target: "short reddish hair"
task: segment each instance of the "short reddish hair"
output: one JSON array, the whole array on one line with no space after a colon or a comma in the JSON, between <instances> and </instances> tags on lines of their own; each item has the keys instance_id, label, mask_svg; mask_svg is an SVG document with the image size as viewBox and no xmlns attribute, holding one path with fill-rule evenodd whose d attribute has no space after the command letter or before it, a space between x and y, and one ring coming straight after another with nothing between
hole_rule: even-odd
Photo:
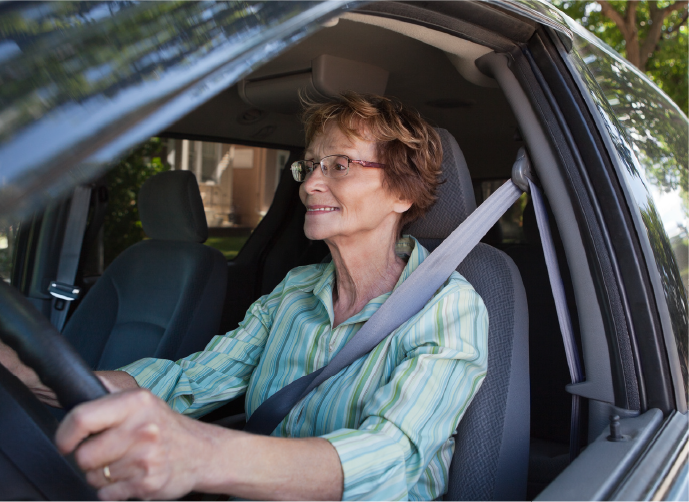
<instances>
[{"instance_id":1,"label":"short reddish hair","mask_svg":"<svg viewBox=\"0 0 689 502\"><path fill-rule=\"evenodd\" d=\"M402 199L413 201L412 207L402 215L400 228L424 215L437 199L436 195L441 175L442 151L440 136L417 111L403 106L397 99L374 95L364 95L352 92L345 92L332 101L321 103L305 101L303 117L307 148L315 136L324 133L327 121L334 120L345 136L377 142L379 162L386 164L384 170L384 185Z\"/></svg>"}]
</instances>

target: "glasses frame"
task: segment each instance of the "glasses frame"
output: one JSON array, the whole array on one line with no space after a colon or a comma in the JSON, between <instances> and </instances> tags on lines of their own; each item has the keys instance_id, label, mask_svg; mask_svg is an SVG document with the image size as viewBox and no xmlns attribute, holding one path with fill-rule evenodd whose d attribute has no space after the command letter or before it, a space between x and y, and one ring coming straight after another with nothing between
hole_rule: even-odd
<instances>
[{"instance_id":1,"label":"glasses frame","mask_svg":"<svg viewBox=\"0 0 689 502\"><path fill-rule=\"evenodd\" d=\"M327 159L333 157L342 157L348 159L347 169L346 173L338 178L344 177L348 175L350 166L352 163L360 165L363 167L376 168L383 168L387 166L384 164L368 161L351 159L347 155L339 154L334 154L323 157L319 162L308 160L298 160L292 163L290 167L295 181L302 182L306 180L306 177L314 171L316 164L320 165L321 171L324 176L333 179L338 179L327 174L323 162ZM298 180L293 168L299 163L303 163L307 171L304 177L304 180ZM307 163L311 163L311 168L308 167Z\"/></svg>"}]
</instances>

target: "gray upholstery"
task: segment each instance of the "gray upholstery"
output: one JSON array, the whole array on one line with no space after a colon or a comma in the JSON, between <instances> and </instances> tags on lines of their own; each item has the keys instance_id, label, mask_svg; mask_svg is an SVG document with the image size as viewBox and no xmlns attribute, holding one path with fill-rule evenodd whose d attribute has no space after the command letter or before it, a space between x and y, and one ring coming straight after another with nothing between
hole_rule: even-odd
<instances>
[{"instance_id":1,"label":"gray upholstery","mask_svg":"<svg viewBox=\"0 0 689 502\"><path fill-rule=\"evenodd\" d=\"M196 178L191 171L168 171L149 178L140 189L138 200L138 207L144 231L149 238L163 240L196 242L201 243L205 242L208 236L208 230L202 201Z\"/></svg>"},{"instance_id":2,"label":"gray upholstery","mask_svg":"<svg viewBox=\"0 0 689 502\"><path fill-rule=\"evenodd\" d=\"M456 449L450 472L451 483L446 500L523 500L526 496L530 419L528 339L528 313L526 297L519 272L512 260L502 252L486 244L479 244L457 269L472 284L483 299L489 313L488 373L476 397L460 423L456 440L462 445ZM482 464L475 460L481 457L485 458Z\"/></svg>"},{"instance_id":3,"label":"gray upholstery","mask_svg":"<svg viewBox=\"0 0 689 502\"><path fill-rule=\"evenodd\" d=\"M171 171L151 177L141 189L139 199L147 209L140 210L143 225L151 238L133 245L117 257L87 294L66 325L64 335L92 368L103 370L114 369L144 357L156 357L174 360L203 349L212 336L218 334L226 287L227 263L223 255L217 250L189 240L195 235L194 240L207 233L206 221L198 218L199 189L192 173L182 171ZM164 210L170 207L170 221L165 221ZM179 230L180 238L172 240L175 227Z\"/></svg>"},{"instance_id":4,"label":"gray upholstery","mask_svg":"<svg viewBox=\"0 0 689 502\"><path fill-rule=\"evenodd\" d=\"M529 441L530 407L528 349L528 312L525 292L517 267L506 254L486 244L478 244L457 269L474 287L483 299L489 314L488 367L486 379L461 421L455 437L456 446L449 474L448 491L443 500L524 500L526 493ZM451 171L447 173L448 180L457 179L457 184L447 181L438 202L424 219L409 227L409 233L417 237L422 244L432 251L468 214L458 215L443 214L453 208L475 208L475 200L468 171L462 157L451 151L452 158L461 159L454 169L458 171L456 178ZM457 200L452 203L441 200L449 197ZM452 221L452 225L444 225L443 220Z\"/></svg>"},{"instance_id":5,"label":"gray upholstery","mask_svg":"<svg viewBox=\"0 0 689 502\"><path fill-rule=\"evenodd\" d=\"M422 218L410 224L404 233L408 233L419 239L443 239L451 233L477 207L469 171L462 152L454 137L446 129L436 129L440 136L443 150L443 160L442 165L443 181L438 190L438 197L437 201L430 211Z\"/></svg>"}]
</instances>

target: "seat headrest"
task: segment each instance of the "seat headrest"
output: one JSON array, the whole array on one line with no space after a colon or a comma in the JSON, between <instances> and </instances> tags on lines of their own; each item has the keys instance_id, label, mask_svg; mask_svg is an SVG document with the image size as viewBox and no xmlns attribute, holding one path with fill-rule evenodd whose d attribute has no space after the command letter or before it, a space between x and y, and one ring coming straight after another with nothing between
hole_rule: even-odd
<instances>
[{"instance_id":1,"label":"seat headrest","mask_svg":"<svg viewBox=\"0 0 689 502\"><path fill-rule=\"evenodd\" d=\"M147 236L152 239L196 242L201 243L205 242L208 236L208 230L206 218L197 180L193 173L189 171L167 171L153 176L146 181L139 190L138 207L143 229Z\"/></svg>"},{"instance_id":2,"label":"seat headrest","mask_svg":"<svg viewBox=\"0 0 689 502\"><path fill-rule=\"evenodd\" d=\"M444 239L476 209L476 204L474 192L468 168L461 150L454 137L446 129L436 129L440 136L443 151L442 170L444 182L438 188L438 197L436 202L428 211L425 216L411 223L403 232L412 235L418 239Z\"/></svg>"}]
</instances>

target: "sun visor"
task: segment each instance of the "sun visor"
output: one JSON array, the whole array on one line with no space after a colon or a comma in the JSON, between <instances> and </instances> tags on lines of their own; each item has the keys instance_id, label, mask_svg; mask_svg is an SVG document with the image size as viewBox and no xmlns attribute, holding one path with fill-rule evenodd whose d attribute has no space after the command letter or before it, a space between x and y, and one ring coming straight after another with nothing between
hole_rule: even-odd
<instances>
[{"instance_id":1,"label":"sun visor","mask_svg":"<svg viewBox=\"0 0 689 502\"><path fill-rule=\"evenodd\" d=\"M311 69L252 79L248 78L239 82L238 87L239 95L244 102L262 110L290 114L297 112L300 108L299 99L300 92L311 99L324 100L348 90L364 93L384 95L389 75L388 71L372 65L328 55L321 55L311 61Z\"/></svg>"}]
</instances>

